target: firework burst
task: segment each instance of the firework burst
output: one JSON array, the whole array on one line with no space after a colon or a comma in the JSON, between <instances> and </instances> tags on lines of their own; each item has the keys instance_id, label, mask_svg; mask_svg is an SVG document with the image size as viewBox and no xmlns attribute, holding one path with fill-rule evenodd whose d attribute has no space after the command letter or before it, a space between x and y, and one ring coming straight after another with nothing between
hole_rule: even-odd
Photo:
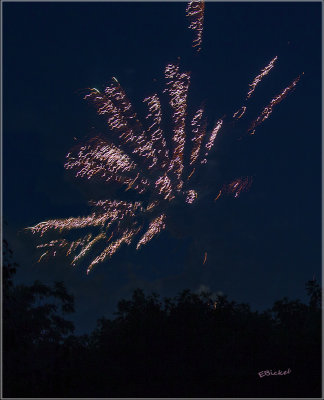
<instances>
[{"instance_id":1,"label":"firework burst","mask_svg":"<svg viewBox=\"0 0 324 400\"><path fill-rule=\"evenodd\" d=\"M72 266L83 259L91 250L96 249L98 255L89 262L88 274L95 265L103 262L112 256L124 244L128 245L137 240L136 249L140 249L167 227L168 206L177 198L190 205L199 200L199 190L191 186L191 179L203 165L207 163L209 155L225 122L224 117L218 120L212 129L208 130L207 119L203 104L196 110L193 116L189 118L187 105L191 74L187 71L182 71L178 63L169 63L164 70L165 88L162 94L155 93L143 100L147 107L146 121L141 122L125 92L116 78L112 78L111 82L102 93L96 88L89 89L84 98L95 106L98 115L104 118L109 134L101 135L92 138L85 143L77 146L66 156L65 168L74 172L76 177L91 180L95 179L103 183L116 182L123 186L125 190L133 190L139 197L138 201L132 202L106 199L88 202L93 211L87 216L48 220L27 229L41 237L52 232L60 233L61 238L37 245L43 251L40 260L50 256L55 256L59 250L72 257ZM204 3L200 1L190 1L187 7L186 14L190 21L189 28L196 34L192 45L199 51L201 47L204 11ZM300 75L267 105L259 116L249 124L247 134L254 134L257 127L261 125L271 114L274 106L281 102L299 81ZM223 183L214 201L225 195L230 195L237 198L252 185L252 177L239 177L232 181ZM246 117L247 102L262 79L269 74L278 58L274 57L266 67L260 72L249 86L245 102L233 115L231 120L235 122ZM163 116L161 105L161 96L166 96L171 110L172 130L169 147L162 127ZM79 235L78 239L70 240L66 237L71 230ZM149 201L140 198L144 193ZM205 252L204 264L208 257Z\"/></svg>"}]
</instances>

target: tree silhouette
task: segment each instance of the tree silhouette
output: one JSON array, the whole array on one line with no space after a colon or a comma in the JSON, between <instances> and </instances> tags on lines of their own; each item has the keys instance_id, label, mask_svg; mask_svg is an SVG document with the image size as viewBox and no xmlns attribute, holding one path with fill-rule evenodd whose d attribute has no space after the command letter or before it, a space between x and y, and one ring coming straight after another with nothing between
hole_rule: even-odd
<instances>
[{"instance_id":1,"label":"tree silhouette","mask_svg":"<svg viewBox=\"0 0 324 400\"><path fill-rule=\"evenodd\" d=\"M15 268L8 245L4 245L4 322L4 394L8 397L179 397L321 397L321 288L315 280L305 283L309 300L308 304L286 298L276 301L271 309L261 312L251 311L249 305L229 300L227 296L192 292L186 289L172 298L162 298L154 293L147 295L140 289L136 289L130 299L119 300L113 319L99 318L95 331L87 335L79 336L72 335L73 325L63 317L73 311L73 297L68 294L63 283L59 282L50 287L37 281L31 286L19 285L15 286L12 279ZM292 372L285 376L259 376L260 371L283 371L288 369Z\"/></svg>"},{"instance_id":2,"label":"tree silhouette","mask_svg":"<svg viewBox=\"0 0 324 400\"><path fill-rule=\"evenodd\" d=\"M13 284L13 276L16 271L17 264L12 261L12 252L4 239L3 248L3 291L4 295L3 310L4 319L3 330L3 337L4 387L5 396L38 396L45 390L53 391L55 386L56 365L58 361L60 347L66 336L74 330L73 324L69 321L65 320L64 316L74 311L74 298L68 294L63 282L55 282L52 288L36 280L31 286Z\"/></svg>"}]
</instances>

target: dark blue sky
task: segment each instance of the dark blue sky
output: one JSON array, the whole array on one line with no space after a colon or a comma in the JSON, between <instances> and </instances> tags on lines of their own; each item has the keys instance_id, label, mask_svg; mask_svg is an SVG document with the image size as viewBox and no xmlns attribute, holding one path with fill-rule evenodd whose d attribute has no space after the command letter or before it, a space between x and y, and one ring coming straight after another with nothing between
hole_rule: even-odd
<instances>
[{"instance_id":1,"label":"dark blue sky","mask_svg":"<svg viewBox=\"0 0 324 400\"><path fill-rule=\"evenodd\" d=\"M321 3L254 3L226 3L210 2L206 4L202 51L198 56L192 51L185 13L186 3L111 3L4 3L3 8L3 172L3 215L8 224L3 230L18 263L17 281L27 283L38 279L46 283L62 279L77 301L74 318L78 332L89 331L95 327L96 319L103 315L111 315L118 300L129 295L137 287L167 295L174 295L184 288L196 290L203 284L215 292L223 292L233 299L250 303L253 309L264 309L283 296L304 299L304 284L315 274L320 279L321 264ZM97 267L88 277L85 273L86 265L72 268L64 257L40 264L36 264L39 254L35 249L37 239L21 233L22 229L47 219L88 214L87 202L103 189L85 185L71 177L63 168L65 156L75 143L74 138L83 139L99 121L94 110L82 100L81 90L88 87L104 88L112 76L116 76L142 117L142 99L160 89L165 65L181 57L180 65L192 72L192 88L188 103L196 104L205 99L210 125L225 114L230 116L242 104L250 82L276 54L279 58L276 66L257 88L250 110L255 117L269 101L303 71L303 76L295 91L281 103L248 143L232 143L230 130L223 132L222 146L216 146L199 184L200 201L191 208L179 207L173 210L169 229L137 253L133 246L125 247L111 260ZM249 192L236 199L214 203L210 194L223 177L234 176L237 171L243 175L247 172L256 176ZM107 198L114 196L108 185L104 190ZM204 252L208 252L208 262L202 266Z\"/></svg>"}]
</instances>

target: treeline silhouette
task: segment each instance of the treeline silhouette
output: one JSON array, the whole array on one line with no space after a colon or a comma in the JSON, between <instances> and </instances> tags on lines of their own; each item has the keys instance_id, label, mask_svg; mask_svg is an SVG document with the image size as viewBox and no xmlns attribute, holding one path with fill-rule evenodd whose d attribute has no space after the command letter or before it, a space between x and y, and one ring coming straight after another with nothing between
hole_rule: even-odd
<instances>
[{"instance_id":1,"label":"treeline silhouette","mask_svg":"<svg viewBox=\"0 0 324 400\"><path fill-rule=\"evenodd\" d=\"M173 298L160 298L157 294L145 295L141 289L135 290L130 300L120 300L114 319L100 318L93 333L80 336L73 335L74 325L64 318L74 310L73 296L69 295L63 283L59 281L51 287L36 281L32 286L15 285L13 279L17 265L13 262L8 243L3 241L3 397L65 397L227 397L321 397L321 288L315 279L305 284L310 303L304 304L298 300L290 301L286 298L275 302L271 309L263 312L252 312L248 304L239 304L222 295L213 296L209 293L196 294L186 290ZM259 372L267 370L275 372L290 369L291 373L280 376L259 376Z\"/></svg>"}]
</instances>

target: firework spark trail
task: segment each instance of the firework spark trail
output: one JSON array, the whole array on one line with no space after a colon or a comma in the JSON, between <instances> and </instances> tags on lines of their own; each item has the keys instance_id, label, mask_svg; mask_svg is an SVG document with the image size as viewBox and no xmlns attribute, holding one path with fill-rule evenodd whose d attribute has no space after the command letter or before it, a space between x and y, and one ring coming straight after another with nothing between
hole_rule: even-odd
<instances>
[{"instance_id":1,"label":"firework spark trail","mask_svg":"<svg viewBox=\"0 0 324 400\"><path fill-rule=\"evenodd\" d=\"M204 111L202 107L197 110L197 111L191 122L192 132L194 135L193 139L192 137L193 145L190 157L190 165L193 165L196 161L199 155L199 154L201 147L202 142L205 136L207 124L205 120L202 124L202 119Z\"/></svg>"},{"instance_id":2,"label":"firework spark trail","mask_svg":"<svg viewBox=\"0 0 324 400\"><path fill-rule=\"evenodd\" d=\"M84 96L84 99L91 101L96 106L98 115L103 115L107 114L108 116L107 123L111 131L118 133L122 132L123 128L129 134L131 133L130 129L125 118L120 111L109 98L95 88L92 88L88 94Z\"/></svg>"},{"instance_id":3,"label":"firework spark trail","mask_svg":"<svg viewBox=\"0 0 324 400\"><path fill-rule=\"evenodd\" d=\"M87 144L80 147L78 154L72 156L72 153L68 153L67 157L67 161L64 166L67 169L72 169L77 170L76 177L86 177L89 179L98 174L103 178L109 180L112 176L116 176L120 172L129 172L136 169L136 165L127 154L113 144L111 143L107 143L99 138L92 138Z\"/></svg>"},{"instance_id":4,"label":"firework spark trail","mask_svg":"<svg viewBox=\"0 0 324 400\"><path fill-rule=\"evenodd\" d=\"M251 97L255 90L257 86L261 81L271 70L274 66L276 61L278 58L276 55L269 63L266 67L262 69L260 73L256 76L251 84L249 84L249 88L250 88L247 94L246 99L247 100ZM234 113L232 118L235 119L240 119L245 113L247 108L244 104L241 108Z\"/></svg>"},{"instance_id":5,"label":"firework spark trail","mask_svg":"<svg viewBox=\"0 0 324 400\"><path fill-rule=\"evenodd\" d=\"M157 179L155 186L156 190L159 195L162 195L165 200L170 200L174 199L175 196L172 188L172 184L170 178L165 174Z\"/></svg>"},{"instance_id":6,"label":"firework spark trail","mask_svg":"<svg viewBox=\"0 0 324 400\"><path fill-rule=\"evenodd\" d=\"M107 238L106 234L103 232L99 234L92 240L83 248L82 249L79 254L75 256L71 263L71 265L75 266L77 262L87 254L93 246L101 240ZM109 241L108 239L107 241Z\"/></svg>"},{"instance_id":7,"label":"firework spark trail","mask_svg":"<svg viewBox=\"0 0 324 400\"><path fill-rule=\"evenodd\" d=\"M209 152L213 146L218 133L221 128L223 123L223 119L219 119L216 124L210 135L210 136L205 146L206 150L205 154L205 158L200 162L203 164L207 163L207 159Z\"/></svg>"},{"instance_id":8,"label":"firework spark trail","mask_svg":"<svg viewBox=\"0 0 324 400\"><path fill-rule=\"evenodd\" d=\"M256 76L251 84L249 84L250 89L248 91L246 99L250 98L256 87L261 81L263 77L267 75L274 66L275 63L278 57L276 55L265 68L261 70L260 74Z\"/></svg>"},{"instance_id":9,"label":"firework spark trail","mask_svg":"<svg viewBox=\"0 0 324 400\"><path fill-rule=\"evenodd\" d=\"M168 64L165 69L166 86L168 87L163 91L169 94L170 99L169 103L173 111L172 119L174 123L173 134L172 139L175 145L172 156L170 167L175 173L178 181L177 190L181 190L183 183L181 179L182 172L184 167L183 162L183 155L186 136L185 127L187 104L187 96L190 83L190 72L179 73L179 66L174 64Z\"/></svg>"},{"instance_id":10,"label":"firework spark trail","mask_svg":"<svg viewBox=\"0 0 324 400\"><path fill-rule=\"evenodd\" d=\"M191 204L197 199L198 195L196 191L194 190L189 190L187 193L186 199L185 201L189 204Z\"/></svg>"},{"instance_id":11,"label":"firework spark trail","mask_svg":"<svg viewBox=\"0 0 324 400\"><path fill-rule=\"evenodd\" d=\"M113 99L118 107L126 118L128 123L132 125L132 129L135 134L135 137L132 136L132 142L134 142L134 148L133 153L138 154L146 159L150 162L148 169L150 169L157 164L156 150L153 142L146 133L137 117L136 113L133 110L132 105L123 89L117 80L115 78L114 84L112 84L105 89L105 92L107 96Z\"/></svg>"},{"instance_id":12,"label":"firework spark trail","mask_svg":"<svg viewBox=\"0 0 324 400\"><path fill-rule=\"evenodd\" d=\"M79 247L81 247L88 243L91 239L92 238L92 234L91 233L87 235L86 235L83 237L71 242L70 245L69 249L67 251L67 255L71 254Z\"/></svg>"},{"instance_id":13,"label":"firework spark trail","mask_svg":"<svg viewBox=\"0 0 324 400\"><path fill-rule=\"evenodd\" d=\"M238 178L228 184L224 184L218 194L214 201L216 201L224 194L231 195L237 198L239 197L242 192L248 191L252 184L253 179L249 176L241 178Z\"/></svg>"},{"instance_id":14,"label":"firework spark trail","mask_svg":"<svg viewBox=\"0 0 324 400\"><path fill-rule=\"evenodd\" d=\"M242 192L247 191L250 187L252 183L252 177L245 177L241 178L238 178L231 182L231 183L224 185L221 191L222 193L226 193L232 195L236 198L239 197Z\"/></svg>"},{"instance_id":15,"label":"firework spark trail","mask_svg":"<svg viewBox=\"0 0 324 400\"><path fill-rule=\"evenodd\" d=\"M52 247L59 245L61 246L65 246L67 243L68 242L64 239L55 239L57 240L53 240L47 243L44 243L37 245L37 248L41 248Z\"/></svg>"},{"instance_id":16,"label":"firework spark trail","mask_svg":"<svg viewBox=\"0 0 324 400\"><path fill-rule=\"evenodd\" d=\"M31 231L33 233L39 233L41 237L49 230L59 230L61 234L63 230L81 229L90 226L94 227L99 226L108 228L115 221L123 218L128 215L135 216L135 212L137 209L142 210L141 203L137 202L133 203L129 203L121 201L108 201L97 201L99 202L90 201L89 203L94 206L103 207L103 212L99 213L95 212L86 217L74 217L63 219L55 219L41 222L34 226L26 229Z\"/></svg>"},{"instance_id":17,"label":"firework spark trail","mask_svg":"<svg viewBox=\"0 0 324 400\"><path fill-rule=\"evenodd\" d=\"M82 146L76 156L72 156L71 152L67 156L68 160L64 166L67 169L78 169L76 176L86 176L89 180L93 175L101 173L102 178L106 176L106 171L116 175L120 172L129 172L136 169L137 166L124 151L120 149L112 143L108 143L97 137L89 140L88 144Z\"/></svg>"},{"instance_id":18,"label":"firework spark trail","mask_svg":"<svg viewBox=\"0 0 324 400\"><path fill-rule=\"evenodd\" d=\"M193 168L193 169L187 178L187 181L189 181L189 180L195 172L195 168Z\"/></svg>"},{"instance_id":19,"label":"firework spark trail","mask_svg":"<svg viewBox=\"0 0 324 400\"><path fill-rule=\"evenodd\" d=\"M146 118L151 124L148 129L148 133L150 134L153 145L153 151L157 150L156 151L159 164L163 170L168 166L170 161L169 157L169 153L164 135L160 125L162 120L162 114L160 101L158 96L155 94L144 99L148 106L149 112Z\"/></svg>"},{"instance_id":20,"label":"firework spark trail","mask_svg":"<svg viewBox=\"0 0 324 400\"><path fill-rule=\"evenodd\" d=\"M126 229L120 238L113 242L98 256L92 261L87 270L87 275L91 271L94 266L95 265L102 262L107 258L110 258L119 248L123 243L130 244L134 236L140 231L142 227L138 227L136 228Z\"/></svg>"},{"instance_id":21,"label":"firework spark trail","mask_svg":"<svg viewBox=\"0 0 324 400\"><path fill-rule=\"evenodd\" d=\"M192 46L196 48L198 53L201 49L202 37L203 30L204 12L205 2L201 0L193 0L188 3L186 10L186 15L190 21L189 28L194 31L195 35Z\"/></svg>"},{"instance_id":22,"label":"firework spark trail","mask_svg":"<svg viewBox=\"0 0 324 400\"><path fill-rule=\"evenodd\" d=\"M146 208L146 211L149 211L153 209L158 205L159 205L160 202L155 200L156 201L153 201L150 203L149 204Z\"/></svg>"},{"instance_id":23,"label":"firework spark trail","mask_svg":"<svg viewBox=\"0 0 324 400\"><path fill-rule=\"evenodd\" d=\"M98 137L96 137L89 140L88 143L78 148L78 154L67 153L67 161L64 166L67 170L71 169L76 171L76 177L84 177L88 179L95 177L103 178L105 182L113 180L126 185L130 185L140 193L146 191L150 185L149 181L145 178L134 161L122 150L113 144L105 141ZM136 176L133 171L137 172Z\"/></svg>"},{"instance_id":24,"label":"firework spark trail","mask_svg":"<svg viewBox=\"0 0 324 400\"><path fill-rule=\"evenodd\" d=\"M68 256L69 255L79 247L81 247L88 243L91 240L92 234L89 234L77 240L70 242L65 239L59 239L50 241L50 242L37 245L37 248L43 248L47 249L40 257L38 261L39 262L46 256L52 253L52 256L56 256L57 250L63 251L61 250L66 250L66 255Z\"/></svg>"},{"instance_id":25,"label":"firework spark trail","mask_svg":"<svg viewBox=\"0 0 324 400\"><path fill-rule=\"evenodd\" d=\"M97 212L99 211L105 214L109 218L109 222L106 224L105 229L108 230L115 222L119 225L122 221L122 220L127 218L134 219L143 213L145 210L141 202L131 202L121 201L113 200L115 201L107 200L101 200L97 201L90 201L89 204L95 208Z\"/></svg>"},{"instance_id":26,"label":"firework spark trail","mask_svg":"<svg viewBox=\"0 0 324 400\"><path fill-rule=\"evenodd\" d=\"M256 120L253 121L248 130L249 135L253 135L255 132L256 127L263 123L270 115L272 112L275 105L279 104L298 83L301 77L301 75L299 75L295 80L278 95L270 101L270 103L263 110Z\"/></svg>"},{"instance_id":27,"label":"firework spark trail","mask_svg":"<svg viewBox=\"0 0 324 400\"><path fill-rule=\"evenodd\" d=\"M232 118L239 119L243 116L247 108L246 106L242 106L241 108L234 113Z\"/></svg>"},{"instance_id":28,"label":"firework spark trail","mask_svg":"<svg viewBox=\"0 0 324 400\"><path fill-rule=\"evenodd\" d=\"M222 190L220 190L217 196L214 200L215 201L217 201L220 197L222 194Z\"/></svg>"},{"instance_id":29,"label":"firework spark trail","mask_svg":"<svg viewBox=\"0 0 324 400\"><path fill-rule=\"evenodd\" d=\"M126 145L130 146L134 154L138 154L143 159L145 163L150 163L149 168L152 168L157 163L157 159L154 153L154 149L152 141L147 136L138 119L136 114L133 110L132 106L124 91L116 79L115 78L113 83L105 89L105 94L100 93L97 89L90 89L90 93L83 97L92 101L96 105L98 115L108 115L107 123L111 131L118 133L120 140Z\"/></svg>"},{"instance_id":30,"label":"firework spark trail","mask_svg":"<svg viewBox=\"0 0 324 400\"><path fill-rule=\"evenodd\" d=\"M49 230L58 230L61 234L63 230L79 229L91 226L93 227L98 226L104 226L111 217L111 215L107 214L101 214L93 213L86 217L74 217L63 219L55 219L41 222L34 226L25 229L32 231L33 234L38 233L42 236Z\"/></svg>"},{"instance_id":31,"label":"firework spark trail","mask_svg":"<svg viewBox=\"0 0 324 400\"><path fill-rule=\"evenodd\" d=\"M40 263L43 259L44 258L48 255L49 255L49 252L47 251L41 255L37 262Z\"/></svg>"},{"instance_id":32,"label":"firework spark trail","mask_svg":"<svg viewBox=\"0 0 324 400\"><path fill-rule=\"evenodd\" d=\"M153 220L150 223L148 229L141 238L138 243L136 247L137 251L142 245L144 245L149 242L152 238L161 232L161 230L165 229L165 222L166 216L165 214L161 214L161 215L157 217Z\"/></svg>"},{"instance_id":33,"label":"firework spark trail","mask_svg":"<svg viewBox=\"0 0 324 400\"><path fill-rule=\"evenodd\" d=\"M156 150L158 162L158 166L164 171L164 174L159 176L155 183L155 191L165 199L171 200L175 197L173 193L174 189L172 181L168 175L168 171L172 175L170 168L171 163L170 161L169 152L163 132L160 126L162 119L162 114L160 101L157 95L155 94L152 96L150 96L144 99L144 103L146 101L149 108L149 112L146 118L150 121L151 125L149 126L148 131L151 135L151 139L153 143Z\"/></svg>"},{"instance_id":34,"label":"firework spark trail","mask_svg":"<svg viewBox=\"0 0 324 400\"><path fill-rule=\"evenodd\" d=\"M104 200L94 201L92 200L88 203L92 206L104 212L112 213L114 216L116 212L120 216L127 216L125 215L135 216L136 211L143 211L142 202L130 202L115 200Z\"/></svg>"}]
</instances>

